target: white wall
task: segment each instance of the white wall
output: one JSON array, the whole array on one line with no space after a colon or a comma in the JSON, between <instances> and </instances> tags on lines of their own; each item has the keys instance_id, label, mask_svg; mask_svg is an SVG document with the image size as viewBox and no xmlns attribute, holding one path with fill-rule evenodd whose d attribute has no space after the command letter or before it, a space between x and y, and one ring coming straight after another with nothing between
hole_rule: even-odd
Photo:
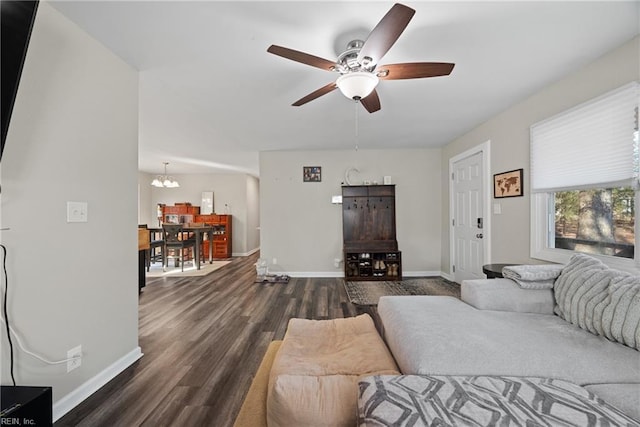
<instances>
[{"instance_id":1,"label":"white wall","mask_svg":"<svg viewBox=\"0 0 640 427\"><path fill-rule=\"evenodd\" d=\"M15 374L18 385L53 385L54 417L59 416L65 405L73 405L80 386L110 369L118 371L141 355L138 345L138 306L136 213L138 85L137 72L55 10L46 1L40 3L2 160L2 226L11 230L2 232L2 242L8 248L7 267L9 283L8 310L11 322L28 349L50 359L66 359L67 350L82 344L82 367L67 374L65 365L47 365L15 349ZM88 201L88 223L66 223L66 201ZM3 326L2 331L2 385L10 384L8 347Z\"/></svg>"},{"instance_id":2,"label":"white wall","mask_svg":"<svg viewBox=\"0 0 640 427\"><path fill-rule=\"evenodd\" d=\"M169 205L182 202L188 202L195 206L201 206L202 191L213 191L215 213L222 214L227 213L225 209L232 215L233 225L232 250L234 255L242 256L257 249L259 242L255 235L255 231L249 229L249 220L252 219L251 227L255 228L255 213L248 209L260 204L257 199L259 193L253 189L250 195L248 182L257 181L257 178L243 174L172 174L181 186L177 188L157 188L150 185L155 175L140 172L138 183L141 195L140 202L145 204L138 209L141 214L139 222L151 226L158 226L156 214L156 207L159 202Z\"/></svg>"},{"instance_id":3,"label":"white wall","mask_svg":"<svg viewBox=\"0 0 640 427\"><path fill-rule=\"evenodd\" d=\"M246 234L247 248L251 253L260 247L260 182L258 178L251 176L247 176L246 181L247 187L246 191L247 199L247 229Z\"/></svg>"},{"instance_id":4,"label":"white wall","mask_svg":"<svg viewBox=\"0 0 640 427\"><path fill-rule=\"evenodd\" d=\"M156 209L151 200L151 188L150 183L153 178L152 175L142 172L138 172L138 185L137 189L138 193L138 224L146 224L150 227L154 227L158 225L156 218ZM148 221L152 220L152 222Z\"/></svg>"},{"instance_id":5,"label":"white wall","mask_svg":"<svg viewBox=\"0 0 640 427\"><path fill-rule=\"evenodd\" d=\"M383 176L390 175L396 187L396 212L397 238L403 261L403 274L409 275L440 274L441 222L441 154L439 149L393 150L362 150L356 151L261 152L260 157L260 168L261 256L271 263L275 257L278 265L270 265L270 270L300 276L338 276L343 274L343 266L336 268L333 263L335 258L342 258L342 206L331 204L331 195L341 195L341 185L344 181L345 171L354 166L361 172L352 176L354 184L366 180L382 182ZM302 179L302 166L322 166L322 181L318 183L304 183Z\"/></svg>"},{"instance_id":6,"label":"white wall","mask_svg":"<svg viewBox=\"0 0 640 427\"><path fill-rule=\"evenodd\" d=\"M449 206L448 202L449 180L447 180L449 159L457 154L491 139L491 175L520 168L524 168L524 197L493 199L491 203L500 203L502 214L492 216L491 247L491 262L536 263L529 256L530 239L529 156L529 129L532 124L579 104L629 82L640 78L639 58L640 46L638 37L610 52L596 61L575 73L545 88L529 98L494 117L446 146L442 151L443 178L442 253L442 271L449 272L450 257L449 248Z\"/></svg>"}]
</instances>

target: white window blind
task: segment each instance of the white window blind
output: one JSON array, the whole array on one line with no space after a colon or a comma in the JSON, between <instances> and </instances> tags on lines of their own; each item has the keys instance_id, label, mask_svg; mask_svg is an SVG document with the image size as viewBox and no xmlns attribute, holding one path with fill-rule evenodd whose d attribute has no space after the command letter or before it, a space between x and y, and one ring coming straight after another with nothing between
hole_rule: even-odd
<instances>
[{"instance_id":1,"label":"white window blind","mask_svg":"<svg viewBox=\"0 0 640 427\"><path fill-rule=\"evenodd\" d=\"M639 163L637 122L638 114L638 82L633 82L531 126L530 132L531 144L531 184L533 192L546 192L593 187L611 187L633 185L638 181Z\"/></svg>"}]
</instances>

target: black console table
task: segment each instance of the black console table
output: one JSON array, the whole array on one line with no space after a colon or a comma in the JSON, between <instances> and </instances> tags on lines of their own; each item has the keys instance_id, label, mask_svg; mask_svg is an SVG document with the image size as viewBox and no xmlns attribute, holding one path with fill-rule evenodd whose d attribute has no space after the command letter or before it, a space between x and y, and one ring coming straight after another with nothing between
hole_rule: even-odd
<instances>
[{"instance_id":1,"label":"black console table","mask_svg":"<svg viewBox=\"0 0 640 427\"><path fill-rule=\"evenodd\" d=\"M486 264L488 265L483 265L482 269L484 274L486 274L488 279L499 278L503 278L502 271L503 267L516 265L518 264Z\"/></svg>"}]
</instances>

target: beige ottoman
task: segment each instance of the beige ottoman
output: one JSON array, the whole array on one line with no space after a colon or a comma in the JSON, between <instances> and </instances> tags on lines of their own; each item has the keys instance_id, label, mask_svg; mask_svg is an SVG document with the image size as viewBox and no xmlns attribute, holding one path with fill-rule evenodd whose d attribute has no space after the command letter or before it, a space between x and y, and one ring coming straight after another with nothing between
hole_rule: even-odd
<instances>
[{"instance_id":1,"label":"beige ottoman","mask_svg":"<svg viewBox=\"0 0 640 427\"><path fill-rule=\"evenodd\" d=\"M269 427L284 426L356 426L357 416L358 382L360 377L379 374L399 374L395 361L378 333L370 316L366 314L351 318L317 321L302 319L291 319L281 347L276 356L270 373L267 403L267 419Z\"/></svg>"}]
</instances>

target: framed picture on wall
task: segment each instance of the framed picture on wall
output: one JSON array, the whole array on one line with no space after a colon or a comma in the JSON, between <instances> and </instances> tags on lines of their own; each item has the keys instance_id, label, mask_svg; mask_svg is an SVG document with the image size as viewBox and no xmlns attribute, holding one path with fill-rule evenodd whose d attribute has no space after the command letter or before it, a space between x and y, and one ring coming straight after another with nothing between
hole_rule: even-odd
<instances>
[{"instance_id":1,"label":"framed picture on wall","mask_svg":"<svg viewBox=\"0 0 640 427\"><path fill-rule=\"evenodd\" d=\"M321 182L321 167L317 166L304 166L303 169L303 182Z\"/></svg>"},{"instance_id":2,"label":"framed picture on wall","mask_svg":"<svg viewBox=\"0 0 640 427\"><path fill-rule=\"evenodd\" d=\"M180 224L180 215L174 214L165 214L164 222L166 223L173 224Z\"/></svg>"},{"instance_id":3,"label":"framed picture on wall","mask_svg":"<svg viewBox=\"0 0 640 427\"><path fill-rule=\"evenodd\" d=\"M214 212L214 198L213 191L203 191L201 195L201 205L200 214L204 215L213 214Z\"/></svg>"},{"instance_id":4,"label":"framed picture on wall","mask_svg":"<svg viewBox=\"0 0 640 427\"><path fill-rule=\"evenodd\" d=\"M519 169L497 174L494 174L494 198L518 197L523 196L523 169Z\"/></svg>"}]
</instances>

